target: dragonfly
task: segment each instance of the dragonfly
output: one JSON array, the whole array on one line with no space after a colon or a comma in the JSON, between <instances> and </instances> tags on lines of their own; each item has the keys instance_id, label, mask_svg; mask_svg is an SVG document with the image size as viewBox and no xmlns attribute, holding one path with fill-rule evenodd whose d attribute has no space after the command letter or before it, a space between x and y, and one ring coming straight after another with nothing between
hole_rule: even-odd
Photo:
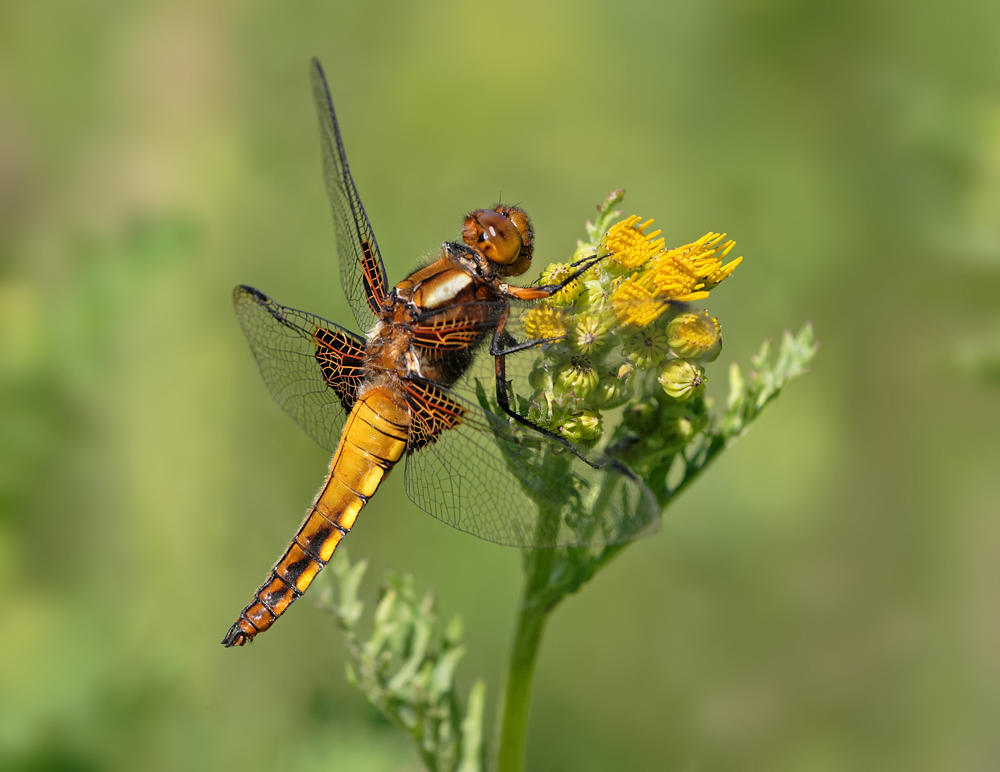
<instances>
[{"instance_id":1,"label":"dragonfly","mask_svg":"<svg viewBox=\"0 0 1000 772\"><path fill-rule=\"evenodd\" d=\"M234 290L235 311L267 387L274 399L317 443L334 453L325 478L293 539L223 639L225 647L242 646L267 629L307 590L391 470L405 458L405 491L414 504L449 525L488 541L521 548L590 547L630 540L654 528L660 512L648 488L627 466L608 456L574 447L560 436L535 425L512 407L507 385L507 362L540 343L518 340L513 333L519 313L574 280L599 257L589 258L560 284L522 287L509 282L530 268L535 234L523 209L502 204L466 214L460 241L444 242L433 259L390 288L376 238L349 169L339 125L321 64L311 61L312 92L319 119L324 181L334 220L341 284L363 336L318 316L283 306L255 288L241 285ZM492 376L495 388L493 403L484 400L483 380ZM580 521L588 496L594 513L590 522ZM548 519L543 523L536 501L548 501Z\"/></svg>"}]
</instances>

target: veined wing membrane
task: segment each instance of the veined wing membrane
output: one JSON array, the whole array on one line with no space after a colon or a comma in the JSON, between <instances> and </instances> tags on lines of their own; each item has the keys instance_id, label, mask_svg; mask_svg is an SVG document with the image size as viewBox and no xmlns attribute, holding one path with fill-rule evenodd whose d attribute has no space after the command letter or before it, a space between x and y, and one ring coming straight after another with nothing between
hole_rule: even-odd
<instances>
[{"instance_id":1,"label":"veined wing membrane","mask_svg":"<svg viewBox=\"0 0 1000 772\"><path fill-rule=\"evenodd\" d=\"M342 286L355 317L362 330L367 331L375 324L380 306L387 290L385 270L371 225L365 212L349 169L342 139L332 101L322 68L318 60L313 59L310 68L314 101L319 121L324 173L324 181L331 205L336 236Z\"/></svg>"},{"instance_id":2,"label":"veined wing membrane","mask_svg":"<svg viewBox=\"0 0 1000 772\"><path fill-rule=\"evenodd\" d=\"M413 419L405 473L405 488L412 501L435 517L456 528L492 542L524 548L604 545L628 541L652 532L659 524L659 509L649 489L624 465L598 453L589 458L600 468L590 466L553 439L489 413L455 393L429 383L406 382ZM550 502L552 510L542 519L534 501Z\"/></svg>"},{"instance_id":3,"label":"veined wing membrane","mask_svg":"<svg viewBox=\"0 0 1000 772\"><path fill-rule=\"evenodd\" d=\"M235 310L269 391L281 407L321 446L331 451L337 447L347 412L353 403L362 375L365 345L364 340L350 331L319 317L282 306L255 289L241 285L234 290Z\"/></svg>"}]
</instances>

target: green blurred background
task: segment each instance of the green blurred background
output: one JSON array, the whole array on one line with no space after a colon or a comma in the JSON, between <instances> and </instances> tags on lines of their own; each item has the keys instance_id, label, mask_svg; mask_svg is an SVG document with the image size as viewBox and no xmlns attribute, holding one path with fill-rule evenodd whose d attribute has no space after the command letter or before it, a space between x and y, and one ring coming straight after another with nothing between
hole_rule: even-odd
<instances>
[{"instance_id":1,"label":"green blurred background","mask_svg":"<svg viewBox=\"0 0 1000 772\"><path fill-rule=\"evenodd\" d=\"M628 188L627 211L654 218L674 245L715 229L732 235L746 261L707 305L723 322L727 350L709 374L719 389L729 360L745 363L763 339L811 318L823 345L817 363L670 512L659 534L634 546L554 616L541 652L529 739L529 767L539 770L991 770L1000 768L1000 6L991 1L818 3L772 0L690 3L390 3L95 2L4 3L0 13L0 574L6 592L0 622L0 768L15 770L417 770L416 754L344 681L344 650L331 620L306 599L249 649L226 651L218 642L287 542L322 478L328 458L270 401L230 308L231 287L248 282L287 304L354 326L339 286L306 65L313 54L325 62L352 166L394 283L440 242L457 237L462 212L503 200L520 202L535 219L539 265L568 257L594 204L615 187ZM371 587L387 567L408 571L437 592L443 613L464 615L469 649L459 680L487 677L492 707L504 665L520 583L519 554L449 530L407 502L398 472L377 496L349 540L351 556L371 559Z\"/></svg>"}]
</instances>

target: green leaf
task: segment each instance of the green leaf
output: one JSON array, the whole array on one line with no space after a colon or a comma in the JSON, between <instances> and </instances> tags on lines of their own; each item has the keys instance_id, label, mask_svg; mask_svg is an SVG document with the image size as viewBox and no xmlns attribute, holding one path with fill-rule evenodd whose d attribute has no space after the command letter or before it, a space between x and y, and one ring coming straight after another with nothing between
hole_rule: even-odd
<instances>
[{"instance_id":1,"label":"green leaf","mask_svg":"<svg viewBox=\"0 0 1000 772\"><path fill-rule=\"evenodd\" d=\"M365 638L359 630L364 605L357 599L366 562L350 565L345 549L340 548L329 565L337 592L323 592L324 603L337 621L350 657L345 666L348 681L395 724L411 736L424 763L431 770L445 772L479 772L482 767L482 719L485 685L478 680L469 695L469 707L464 716L454 683L457 666L466 650L461 643L462 621L456 616L442 626L431 592L418 597L412 576L388 573L381 591L381 596L370 619L371 633Z\"/></svg>"}]
</instances>

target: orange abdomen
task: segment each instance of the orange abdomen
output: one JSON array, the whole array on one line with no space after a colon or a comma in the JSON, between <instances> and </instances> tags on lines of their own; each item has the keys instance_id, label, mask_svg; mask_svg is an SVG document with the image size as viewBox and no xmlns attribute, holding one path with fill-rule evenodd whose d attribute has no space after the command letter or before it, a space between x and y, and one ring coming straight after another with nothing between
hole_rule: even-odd
<instances>
[{"instance_id":1,"label":"orange abdomen","mask_svg":"<svg viewBox=\"0 0 1000 772\"><path fill-rule=\"evenodd\" d=\"M361 509L406 450L410 419L406 402L387 386L372 387L355 402L348 417L327 477L297 534L252 601L242 612L223 640L225 646L242 645L270 627L274 622L309 586L329 560L340 541L351 529Z\"/></svg>"}]
</instances>

